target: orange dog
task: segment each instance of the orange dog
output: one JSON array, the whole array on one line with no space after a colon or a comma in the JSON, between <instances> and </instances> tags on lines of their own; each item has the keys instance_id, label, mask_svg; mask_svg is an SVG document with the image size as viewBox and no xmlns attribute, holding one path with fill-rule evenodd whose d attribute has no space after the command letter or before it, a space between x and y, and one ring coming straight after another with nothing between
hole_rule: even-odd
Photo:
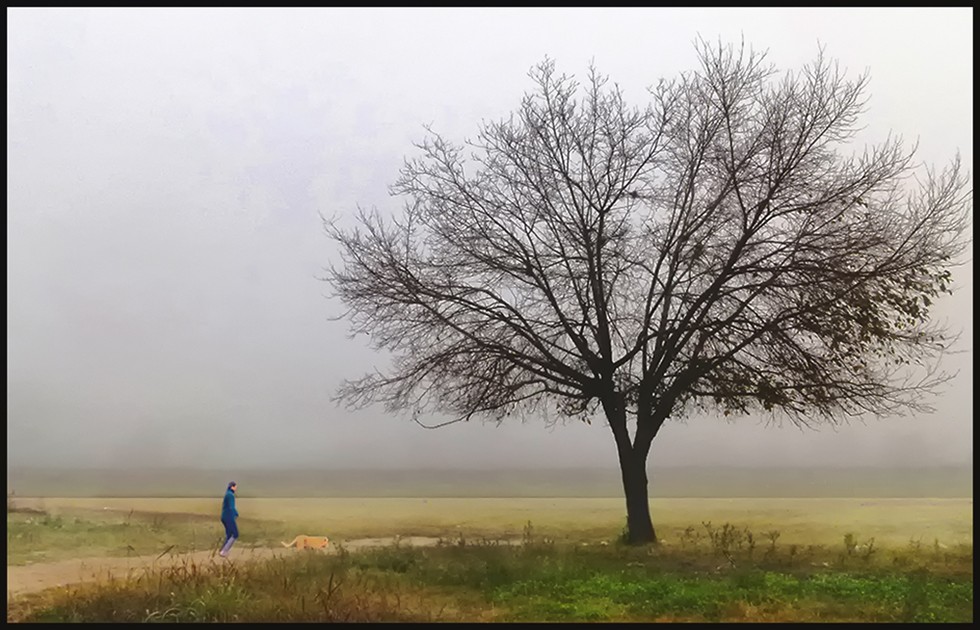
<instances>
[{"instance_id":1,"label":"orange dog","mask_svg":"<svg viewBox=\"0 0 980 630\"><path fill-rule=\"evenodd\" d=\"M290 543L282 542L283 547L295 547L299 549L321 549L326 548L329 544L329 539L326 537L322 537L302 535L298 535Z\"/></svg>"}]
</instances>

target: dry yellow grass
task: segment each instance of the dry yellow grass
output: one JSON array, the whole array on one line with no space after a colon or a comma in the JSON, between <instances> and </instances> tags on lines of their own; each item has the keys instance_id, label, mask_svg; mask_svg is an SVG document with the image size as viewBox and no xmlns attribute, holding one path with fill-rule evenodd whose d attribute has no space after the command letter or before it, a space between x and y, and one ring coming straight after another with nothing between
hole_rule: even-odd
<instances>
[{"instance_id":1,"label":"dry yellow grass","mask_svg":"<svg viewBox=\"0 0 980 630\"><path fill-rule=\"evenodd\" d=\"M520 536L526 523L531 521L536 534L555 538L608 539L624 525L625 510L622 498L249 498L246 494L238 502L245 537L250 519L278 522L292 532L316 531L339 539L399 535L447 536L461 533L467 536ZM840 544L844 534L851 532L860 540L875 537L878 545L904 545L914 538L931 545L935 539L946 545L972 544L973 499L754 498L692 499L666 498L651 500L651 510L658 534L669 542L678 540L684 528L692 525L700 529L703 521L747 527L758 534L779 529L781 544ZM20 506L43 508L55 514L84 510L178 513L219 517L220 498L17 498Z\"/></svg>"}]
</instances>

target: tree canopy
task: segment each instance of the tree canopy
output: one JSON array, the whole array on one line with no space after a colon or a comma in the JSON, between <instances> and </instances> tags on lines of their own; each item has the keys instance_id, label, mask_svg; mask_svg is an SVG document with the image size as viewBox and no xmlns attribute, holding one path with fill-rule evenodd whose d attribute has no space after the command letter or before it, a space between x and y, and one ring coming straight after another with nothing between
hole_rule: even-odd
<instances>
[{"instance_id":1,"label":"tree canopy","mask_svg":"<svg viewBox=\"0 0 980 630\"><path fill-rule=\"evenodd\" d=\"M628 106L621 90L593 68L582 85L546 60L529 72L534 86L509 118L481 124L475 139L457 144L429 129L417 156L407 159L390 192L406 202L395 216L360 209L355 228L325 223L343 258L326 277L346 307L352 334L368 334L373 348L391 353L390 369L346 382L339 395L352 405L383 403L390 409L494 419L548 413L590 421L601 409L625 458L645 463L650 443L665 419L715 410L725 414L768 412L804 425L928 408L928 396L948 377L935 369L953 336L930 315L936 297L951 290L951 270L966 247L973 195L957 156L942 170L921 167L898 136L856 151L852 146L865 108L866 75L850 79L823 52L797 72L779 72L760 54L742 47L698 43L700 69L656 84L644 106Z\"/></svg>"}]
</instances>

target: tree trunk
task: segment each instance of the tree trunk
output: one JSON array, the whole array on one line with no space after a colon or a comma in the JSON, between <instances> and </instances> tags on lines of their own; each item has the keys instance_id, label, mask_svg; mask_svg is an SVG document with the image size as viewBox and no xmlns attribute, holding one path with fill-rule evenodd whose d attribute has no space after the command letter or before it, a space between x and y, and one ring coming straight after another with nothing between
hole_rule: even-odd
<instances>
[{"instance_id":1,"label":"tree trunk","mask_svg":"<svg viewBox=\"0 0 980 630\"><path fill-rule=\"evenodd\" d=\"M645 453L641 456L630 449L620 449L620 463L625 494L627 511L627 543L634 545L646 544L658 542L650 515Z\"/></svg>"},{"instance_id":2,"label":"tree trunk","mask_svg":"<svg viewBox=\"0 0 980 630\"><path fill-rule=\"evenodd\" d=\"M652 441L662 423L662 418L658 422L651 412L653 406L645 401L643 419L638 418L636 439L631 441L627 427L625 401L622 394L612 391L603 400L603 406L615 439L621 470L627 510L627 525L626 542L633 545L654 544L658 542L650 515L646 463Z\"/></svg>"}]
</instances>

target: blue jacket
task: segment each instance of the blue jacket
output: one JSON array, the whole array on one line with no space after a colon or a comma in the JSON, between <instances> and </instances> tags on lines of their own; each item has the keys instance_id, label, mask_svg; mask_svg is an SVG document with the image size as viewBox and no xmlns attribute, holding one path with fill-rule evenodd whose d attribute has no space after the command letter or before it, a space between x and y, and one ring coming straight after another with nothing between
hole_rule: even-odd
<instances>
[{"instance_id":1,"label":"blue jacket","mask_svg":"<svg viewBox=\"0 0 980 630\"><path fill-rule=\"evenodd\" d=\"M222 521L231 521L238 517L238 514L235 503L235 493L229 488L225 493L222 505L221 518Z\"/></svg>"}]
</instances>

